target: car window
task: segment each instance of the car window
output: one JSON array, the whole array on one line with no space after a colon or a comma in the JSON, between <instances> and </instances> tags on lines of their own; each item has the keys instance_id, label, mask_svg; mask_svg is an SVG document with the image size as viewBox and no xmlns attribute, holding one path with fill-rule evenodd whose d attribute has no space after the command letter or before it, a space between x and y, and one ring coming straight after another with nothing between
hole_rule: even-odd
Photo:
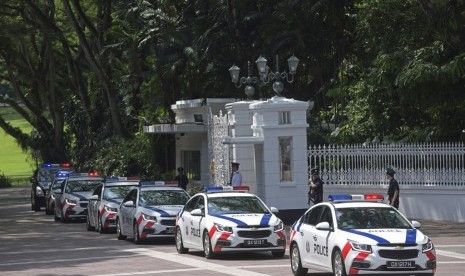
<instances>
[{"instance_id":1,"label":"car window","mask_svg":"<svg viewBox=\"0 0 465 276\"><path fill-rule=\"evenodd\" d=\"M66 179L55 179L52 184L51 189L54 190L61 189L62 185L62 183L63 185Z\"/></svg>"},{"instance_id":2,"label":"car window","mask_svg":"<svg viewBox=\"0 0 465 276\"><path fill-rule=\"evenodd\" d=\"M202 209L200 210L204 211L205 205L205 201L203 196L200 196L199 200L197 202L195 209Z\"/></svg>"},{"instance_id":3,"label":"car window","mask_svg":"<svg viewBox=\"0 0 465 276\"><path fill-rule=\"evenodd\" d=\"M101 182L98 180L75 180L69 181L68 179L68 183L66 185L65 192L67 193L82 192L90 192L94 190Z\"/></svg>"},{"instance_id":4,"label":"car window","mask_svg":"<svg viewBox=\"0 0 465 276\"><path fill-rule=\"evenodd\" d=\"M198 200L202 197L200 196L196 196L192 198L191 198L185 206L184 209L184 211L190 212L196 208Z\"/></svg>"},{"instance_id":5,"label":"car window","mask_svg":"<svg viewBox=\"0 0 465 276\"><path fill-rule=\"evenodd\" d=\"M185 191L181 190L150 190L146 191L141 191L139 205L142 206L147 206L168 205L185 205L189 198Z\"/></svg>"},{"instance_id":6,"label":"car window","mask_svg":"<svg viewBox=\"0 0 465 276\"><path fill-rule=\"evenodd\" d=\"M305 217L303 222L310 225L315 225L318 223L323 207L324 206L316 206L306 213Z\"/></svg>"},{"instance_id":7,"label":"car window","mask_svg":"<svg viewBox=\"0 0 465 276\"><path fill-rule=\"evenodd\" d=\"M103 192L103 198L104 200L113 201L120 203L127 194L137 186L123 185L125 186L113 186L105 187L104 191Z\"/></svg>"},{"instance_id":8,"label":"car window","mask_svg":"<svg viewBox=\"0 0 465 276\"><path fill-rule=\"evenodd\" d=\"M101 191L103 186L101 183L94 191L92 195L98 195L98 198L102 197L101 196Z\"/></svg>"},{"instance_id":9,"label":"car window","mask_svg":"<svg viewBox=\"0 0 465 276\"><path fill-rule=\"evenodd\" d=\"M389 208L360 207L356 208L340 208L336 209L336 215L338 226L341 230L356 229L384 229L388 228L403 229L407 229L411 228L409 222L405 219L395 209Z\"/></svg>"},{"instance_id":10,"label":"car window","mask_svg":"<svg viewBox=\"0 0 465 276\"><path fill-rule=\"evenodd\" d=\"M128 195L127 195L123 201L124 202L131 201L135 203L136 196L137 192L137 189L133 189L135 190L130 191Z\"/></svg>"},{"instance_id":11,"label":"car window","mask_svg":"<svg viewBox=\"0 0 465 276\"><path fill-rule=\"evenodd\" d=\"M262 202L256 197L241 197L230 196L226 197L209 198L208 203L208 213L211 215L237 214L248 214L252 213L265 214L269 213L269 212Z\"/></svg>"},{"instance_id":12,"label":"car window","mask_svg":"<svg viewBox=\"0 0 465 276\"><path fill-rule=\"evenodd\" d=\"M318 222L318 223L323 222L328 222L331 227L333 226L333 221L332 217L331 210L328 206L324 206L321 216Z\"/></svg>"}]
</instances>

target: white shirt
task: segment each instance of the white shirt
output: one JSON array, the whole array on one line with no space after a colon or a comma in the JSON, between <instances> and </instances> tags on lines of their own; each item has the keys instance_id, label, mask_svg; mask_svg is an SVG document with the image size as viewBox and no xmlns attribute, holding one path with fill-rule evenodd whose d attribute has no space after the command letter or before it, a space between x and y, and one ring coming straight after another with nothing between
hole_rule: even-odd
<instances>
[{"instance_id":1,"label":"white shirt","mask_svg":"<svg viewBox=\"0 0 465 276\"><path fill-rule=\"evenodd\" d=\"M241 186L242 182L242 177L239 171L235 171L237 172L234 172L232 177L231 184L233 186Z\"/></svg>"}]
</instances>

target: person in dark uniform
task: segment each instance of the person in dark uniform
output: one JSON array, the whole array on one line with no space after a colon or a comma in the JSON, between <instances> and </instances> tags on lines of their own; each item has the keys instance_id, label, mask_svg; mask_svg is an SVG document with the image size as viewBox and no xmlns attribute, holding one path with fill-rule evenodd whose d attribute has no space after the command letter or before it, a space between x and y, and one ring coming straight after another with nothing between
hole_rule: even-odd
<instances>
[{"instance_id":1,"label":"person in dark uniform","mask_svg":"<svg viewBox=\"0 0 465 276\"><path fill-rule=\"evenodd\" d=\"M175 178L176 181L178 181L178 187L180 187L184 189L185 190L187 189L187 185L189 182L188 178L187 177L184 173L184 169L181 167L177 168L178 174Z\"/></svg>"},{"instance_id":2,"label":"person in dark uniform","mask_svg":"<svg viewBox=\"0 0 465 276\"><path fill-rule=\"evenodd\" d=\"M387 168L386 171L386 177L389 182L388 195L389 204L398 210L399 206L399 185L397 181L394 178L395 171L391 168Z\"/></svg>"},{"instance_id":3,"label":"person in dark uniform","mask_svg":"<svg viewBox=\"0 0 465 276\"><path fill-rule=\"evenodd\" d=\"M319 176L319 172L318 168L315 168L311 170L311 177L308 181L309 186L308 201L309 206L312 201L314 203L312 204L317 204L323 201L323 182Z\"/></svg>"}]
</instances>

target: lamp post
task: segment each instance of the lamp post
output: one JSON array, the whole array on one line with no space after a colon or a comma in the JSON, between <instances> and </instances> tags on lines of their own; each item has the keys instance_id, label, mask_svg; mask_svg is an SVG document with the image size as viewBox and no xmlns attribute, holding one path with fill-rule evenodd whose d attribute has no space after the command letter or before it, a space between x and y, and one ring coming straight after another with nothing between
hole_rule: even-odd
<instances>
[{"instance_id":1,"label":"lamp post","mask_svg":"<svg viewBox=\"0 0 465 276\"><path fill-rule=\"evenodd\" d=\"M279 59L277 54L276 57L276 72L270 72L270 68L267 64L267 60L262 56L261 56L256 60L256 64L258 69L259 75L258 77L251 77L251 69L250 60L248 63L248 73L247 77L242 77L239 79L240 68L234 65L229 69L232 81L235 84L236 88L240 88L244 84L246 84L245 93L250 100L255 91L254 85L262 86L267 84L271 81L274 81L273 86L273 90L277 96L281 96L281 92L283 91L284 87L283 80L287 81L288 83L292 83L294 79L299 61L299 59L293 55L288 60L289 72L284 71L280 72L279 69Z\"/></svg>"}]
</instances>

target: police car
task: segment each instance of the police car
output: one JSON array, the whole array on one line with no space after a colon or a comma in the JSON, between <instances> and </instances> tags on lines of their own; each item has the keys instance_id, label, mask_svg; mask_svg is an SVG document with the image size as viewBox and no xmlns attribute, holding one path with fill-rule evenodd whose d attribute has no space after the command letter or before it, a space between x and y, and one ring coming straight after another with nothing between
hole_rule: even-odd
<instances>
[{"instance_id":1,"label":"police car","mask_svg":"<svg viewBox=\"0 0 465 276\"><path fill-rule=\"evenodd\" d=\"M62 194L58 194L55 199L55 206L54 213L56 221L66 222L71 219L86 219L88 200L94 190L103 180L97 173L70 173L62 185Z\"/></svg>"},{"instance_id":2,"label":"police car","mask_svg":"<svg viewBox=\"0 0 465 276\"><path fill-rule=\"evenodd\" d=\"M104 183L100 184L94 191L89 201L86 224L88 232L95 229L100 233L104 233L115 229L116 225L115 221L118 208L125 196L133 189L139 185L139 179L128 177L107 177Z\"/></svg>"},{"instance_id":3,"label":"police car","mask_svg":"<svg viewBox=\"0 0 465 276\"><path fill-rule=\"evenodd\" d=\"M124 199L118 210L116 222L117 239L122 240L128 237L133 238L135 243L139 244L150 238L163 237L174 237L174 229L176 216L188 200L189 196L185 190L176 186L165 185L164 181L150 182L145 182L141 181L140 186L130 192Z\"/></svg>"},{"instance_id":4,"label":"police car","mask_svg":"<svg viewBox=\"0 0 465 276\"><path fill-rule=\"evenodd\" d=\"M332 271L334 275L340 276L351 275L368 275L434 275L436 268L436 255L434 246L430 239L418 230L421 226L419 222L407 220L401 213L394 208L382 202L385 198L377 193L367 195L329 195L329 201L312 206L301 218L292 225L290 235L290 252L291 268L294 275L306 275L309 268L326 271Z\"/></svg>"},{"instance_id":5,"label":"police car","mask_svg":"<svg viewBox=\"0 0 465 276\"><path fill-rule=\"evenodd\" d=\"M58 171L71 171L73 170L69 163L56 164L48 163L43 163L39 168L35 170L33 177L30 178L31 186L31 210L39 211L41 207L45 207L45 196L55 176Z\"/></svg>"},{"instance_id":6,"label":"police car","mask_svg":"<svg viewBox=\"0 0 465 276\"><path fill-rule=\"evenodd\" d=\"M49 190L48 191L45 196L45 213L48 215L52 215L54 212L55 203L55 199L57 195L62 193L61 188L64 183L64 182L68 176L69 172L65 171L61 171L56 173L54 180L53 180Z\"/></svg>"},{"instance_id":7,"label":"police car","mask_svg":"<svg viewBox=\"0 0 465 276\"><path fill-rule=\"evenodd\" d=\"M224 187L207 187L205 192L194 195L184 207L177 217L175 236L176 248L179 254L187 253L189 249L202 250L207 259L213 258L218 254L226 252L265 251L270 251L274 257L283 257L286 249L286 237L282 221L273 214L279 212L275 207L268 208L264 202L257 196L248 192L248 186L240 186L234 187L226 186Z\"/></svg>"}]
</instances>

